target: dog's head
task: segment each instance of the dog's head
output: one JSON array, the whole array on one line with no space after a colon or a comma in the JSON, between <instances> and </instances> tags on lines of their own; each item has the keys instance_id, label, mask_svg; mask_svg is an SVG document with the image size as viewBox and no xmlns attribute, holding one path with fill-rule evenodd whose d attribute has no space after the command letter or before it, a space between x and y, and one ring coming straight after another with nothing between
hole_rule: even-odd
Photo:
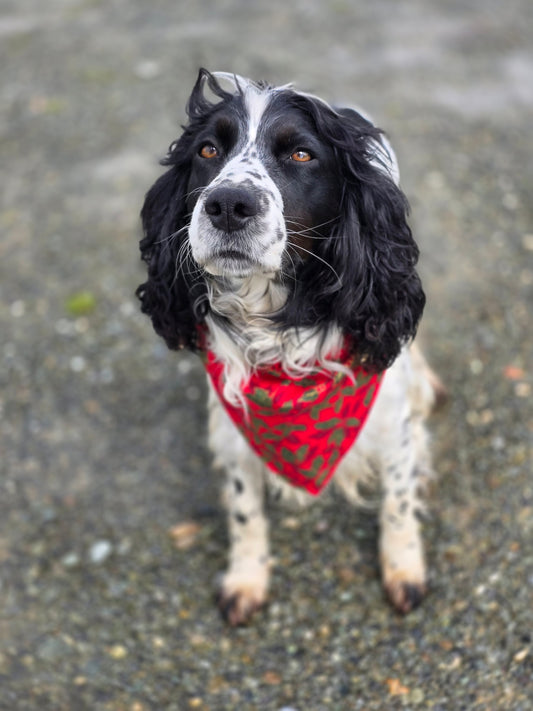
<instances>
[{"instance_id":1,"label":"dog's head","mask_svg":"<svg viewBox=\"0 0 533 711\"><path fill-rule=\"evenodd\" d=\"M155 328L171 348L196 348L198 327L210 310L207 282L249 280L260 275L285 283L287 296L283 307L270 317L281 328L305 327L325 332L332 325L349 335L358 353L377 369L385 368L396 356L403 342L414 335L425 300L415 268L418 252L406 220L407 202L396 184L396 167L379 130L353 109L334 109L321 100L286 87L277 88L228 75L213 75L202 69L188 103L189 122L162 162L171 168L156 182L147 195L142 214L145 236L141 243L141 253L148 266L148 281L138 288L143 310L151 315ZM206 98L206 85L217 100ZM231 92L222 87L223 81L231 82Z\"/></svg>"}]
</instances>

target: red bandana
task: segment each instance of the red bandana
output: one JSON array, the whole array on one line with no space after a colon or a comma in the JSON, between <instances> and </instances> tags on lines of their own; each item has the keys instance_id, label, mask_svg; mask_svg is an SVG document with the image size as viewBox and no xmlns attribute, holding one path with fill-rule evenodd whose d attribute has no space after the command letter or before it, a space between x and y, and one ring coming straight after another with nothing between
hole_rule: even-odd
<instances>
[{"instance_id":1,"label":"red bandana","mask_svg":"<svg viewBox=\"0 0 533 711\"><path fill-rule=\"evenodd\" d=\"M274 472L286 478L292 485L304 488L313 495L319 494L332 477L336 468L361 431L380 387L383 374L371 374L360 365L354 365L355 359L345 348L336 359L353 372L353 380L342 372L330 373L321 370L297 379L289 377L278 364L254 371L242 390L248 409L236 407L228 402L223 395L224 380L223 366L209 349L204 364L222 404L253 450Z\"/></svg>"}]
</instances>

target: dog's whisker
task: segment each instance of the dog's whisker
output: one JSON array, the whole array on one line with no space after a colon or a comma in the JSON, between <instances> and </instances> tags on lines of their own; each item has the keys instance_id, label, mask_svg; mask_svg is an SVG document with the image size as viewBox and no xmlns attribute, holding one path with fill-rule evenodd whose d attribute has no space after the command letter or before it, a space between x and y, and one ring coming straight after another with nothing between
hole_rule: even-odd
<instances>
[{"instance_id":1,"label":"dog's whisker","mask_svg":"<svg viewBox=\"0 0 533 711\"><path fill-rule=\"evenodd\" d=\"M193 277L203 273L203 269L198 265L197 265L192 256L191 246L189 240L185 240L177 252L175 260L175 272L172 287L175 284L177 279L179 278L180 272L186 277L187 275ZM185 267L187 264L187 270Z\"/></svg>"},{"instance_id":2,"label":"dog's whisker","mask_svg":"<svg viewBox=\"0 0 533 711\"><path fill-rule=\"evenodd\" d=\"M337 280L339 288L342 284L342 280L336 270L324 259L310 250L306 249L300 245L288 241L287 244L293 247L298 250L302 251L308 254L316 259L322 263L333 273Z\"/></svg>"},{"instance_id":3,"label":"dog's whisker","mask_svg":"<svg viewBox=\"0 0 533 711\"><path fill-rule=\"evenodd\" d=\"M196 188L193 189L185 194L184 199L187 200L196 195L196 194L201 195L204 191L206 189L207 185L203 186L200 186Z\"/></svg>"},{"instance_id":4,"label":"dog's whisker","mask_svg":"<svg viewBox=\"0 0 533 711\"><path fill-rule=\"evenodd\" d=\"M340 219L340 216L336 216L330 219L316 225L310 226L300 223L296 217L285 216L285 220L287 227L287 232L292 231L291 229L293 225L297 228L302 228L294 230L295 233L303 235L310 233L319 232L321 228L328 226L336 222ZM319 238L325 238L324 235L319 234Z\"/></svg>"},{"instance_id":5,"label":"dog's whisker","mask_svg":"<svg viewBox=\"0 0 533 711\"><path fill-rule=\"evenodd\" d=\"M155 240L153 244L163 244L168 243L170 246L175 239L179 235L184 231L188 230L189 225L185 225L185 226L174 232L164 237L159 240Z\"/></svg>"}]
</instances>

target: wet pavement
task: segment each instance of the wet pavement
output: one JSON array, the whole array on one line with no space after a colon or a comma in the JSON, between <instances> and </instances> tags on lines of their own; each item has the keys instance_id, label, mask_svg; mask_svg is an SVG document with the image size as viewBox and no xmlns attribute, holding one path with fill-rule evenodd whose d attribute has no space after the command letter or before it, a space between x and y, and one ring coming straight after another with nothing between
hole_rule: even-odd
<instances>
[{"instance_id":1,"label":"wet pavement","mask_svg":"<svg viewBox=\"0 0 533 711\"><path fill-rule=\"evenodd\" d=\"M159 711L208 710L325 711L401 709L527 711L533 697L533 512L531 383L533 256L533 140L533 7L529 0L450 1L296 2L89 0L4 0L0 9L0 161L2 168L0 219L0 709L8 711ZM204 374L193 356L168 352L139 312L133 293L144 274L138 259L139 213L144 193L161 170L156 163L179 132L186 100L200 65L297 86L332 100L364 106L389 133L399 156L403 186L412 204L412 224L422 250L421 269L429 301L420 335L430 359L450 389L450 404L432 422L436 468L440 475L425 528L430 570L430 594L420 609L402 619L385 602L378 579L375 519L333 498L301 513L272 511L273 578L271 606L248 628L227 630L212 603L214 579L225 563L226 535L216 476L205 448Z\"/></svg>"}]
</instances>

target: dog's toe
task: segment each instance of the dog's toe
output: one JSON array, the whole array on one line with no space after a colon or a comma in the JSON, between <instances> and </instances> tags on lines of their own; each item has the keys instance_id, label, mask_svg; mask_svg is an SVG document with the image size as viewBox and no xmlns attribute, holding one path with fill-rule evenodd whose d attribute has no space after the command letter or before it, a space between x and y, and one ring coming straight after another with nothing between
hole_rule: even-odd
<instances>
[{"instance_id":1,"label":"dog's toe","mask_svg":"<svg viewBox=\"0 0 533 711\"><path fill-rule=\"evenodd\" d=\"M246 625L257 611L265 606L267 599L267 580L264 575L246 579L244 576L228 572L222 578L216 597L217 604L223 617L229 625L234 626Z\"/></svg>"},{"instance_id":2,"label":"dog's toe","mask_svg":"<svg viewBox=\"0 0 533 711\"><path fill-rule=\"evenodd\" d=\"M421 603L427 591L424 583L411 583L401 579L396 578L386 584L385 589L389 599L396 610L402 614L406 614L418 607Z\"/></svg>"},{"instance_id":3,"label":"dog's toe","mask_svg":"<svg viewBox=\"0 0 533 711\"><path fill-rule=\"evenodd\" d=\"M231 626L240 626L248 624L254 614L265 605L266 601L256 599L244 593L237 593L227 596L220 590L217 596L217 603L223 618Z\"/></svg>"}]
</instances>

